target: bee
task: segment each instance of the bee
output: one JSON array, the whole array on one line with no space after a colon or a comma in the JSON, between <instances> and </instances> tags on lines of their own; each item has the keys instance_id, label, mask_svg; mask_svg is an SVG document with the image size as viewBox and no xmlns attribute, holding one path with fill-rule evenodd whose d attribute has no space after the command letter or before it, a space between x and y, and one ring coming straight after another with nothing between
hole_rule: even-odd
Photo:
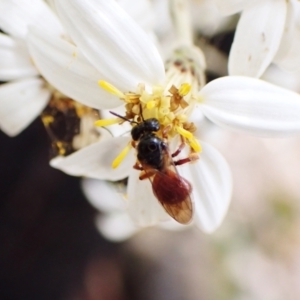
<instances>
[{"instance_id":1,"label":"bee","mask_svg":"<svg viewBox=\"0 0 300 300\"><path fill-rule=\"evenodd\" d=\"M183 140L177 151L171 154L165 138L161 138L156 134L160 129L160 124L158 120L154 118L144 120L140 123L129 120L113 112L110 112L114 115L125 120L137 124L131 129L132 145L137 150L137 162L133 167L141 172L139 178L141 180L149 179L152 185L152 189L155 196L168 214L178 222L182 224L187 224L191 221L193 214L193 207L191 197L192 187L190 183L178 173L176 166L192 161L191 158L180 159L176 161L172 159L179 154L185 145Z\"/></svg>"}]
</instances>

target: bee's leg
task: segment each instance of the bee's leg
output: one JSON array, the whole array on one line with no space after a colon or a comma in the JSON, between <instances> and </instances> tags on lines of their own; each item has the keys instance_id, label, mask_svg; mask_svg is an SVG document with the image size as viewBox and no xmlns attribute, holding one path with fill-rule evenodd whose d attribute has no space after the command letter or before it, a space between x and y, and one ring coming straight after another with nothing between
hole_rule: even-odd
<instances>
[{"instance_id":1,"label":"bee's leg","mask_svg":"<svg viewBox=\"0 0 300 300\"><path fill-rule=\"evenodd\" d=\"M133 139L131 142L131 146L134 148L136 148L136 143Z\"/></svg>"},{"instance_id":2,"label":"bee's leg","mask_svg":"<svg viewBox=\"0 0 300 300\"><path fill-rule=\"evenodd\" d=\"M191 153L189 157L175 161L174 162L174 163L176 166L191 162L193 162L199 159L199 158L198 154L193 152L194 153Z\"/></svg>"},{"instance_id":3,"label":"bee's leg","mask_svg":"<svg viewBox=\"0 0 300 300\"><path fill-rule=\"evenodd\" d=\"M153 169L155 170L148 170L147 173L144 171L142 171L139 177L140 180L143 180L151 177L157 173L157 170Z\"/></svg>"},{"instance_id":4,"label":"bee's leg","mask_svg":"<svg viewBox=\"0 0 300 300\"><path fill-rule=\"evenodd\" d=\"M165 139L167 139L167 135L168 133L171 129L171 125L167 125L169 126L166 126L162 132L162 137Z\"/></svg>"},{"instance_id":5,"label":"bee's leg","mask_svg":"<svg viewBox=\"0 0 300 300\"><path fill-rule=\"evenodd\" d=\"M184 138L181 136L180 135L181 139L181 143L178 148L178 149L170 156L175 157L180 154L181 150L182 151L186 144Z\"/></svg>"},{"instance_id":6,"label":"bee's leg","mask_svg":"<svg viewBox=\"0 0 300 300\"><path fill-rule=\"evenodd\" d=\"M138 170L143 171L143 169L141 165L137 162L136 162L133 167L134 169Z\"/></svg>"}]
</instances>

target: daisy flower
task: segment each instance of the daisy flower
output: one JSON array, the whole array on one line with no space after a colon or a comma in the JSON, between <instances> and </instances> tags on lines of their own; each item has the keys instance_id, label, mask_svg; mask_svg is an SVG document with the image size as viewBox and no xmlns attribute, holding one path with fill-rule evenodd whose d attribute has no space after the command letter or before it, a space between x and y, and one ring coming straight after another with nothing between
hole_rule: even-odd
<instances>
[{"instance_id":1,"label":"daisy flower","mask_svg":"<svg viewBox=\"0 0 300 300\"><path fill-rule=\"evenodd\" d=\"M62 102L68 98L68 103L71 104L71 99L75 99L90 106L92 104L86 99L101 99L101 93L94 80L89 77L91 73L95 76L97 71L90 66L81 69L81 77L77 76L72 78L71 86L68 90L68 97L59 92L43 78L33 62L28 50L26 40L29 26L39 28L45 35L50 34L63 37L69 40L61 25L59 20L47 4L53 7L53 1L35 0L26 1L18 0L6 1L8 0L0 0L0 28L3 32L0 35L0 52L1 56L0 65L0 81L7 82L0 86L0 129L10 136L14 136L18 134L30 124L43 110L51 100L52 105L58 102ZM130 11L131 16L138 20L145 30L150 31L153 26L154 19L151 10L150 3L146 0L138 2ZM119 0L119 5L128 7L131 0Z\"/></svg>"},{"instance_id":2,"label":"daisy flower","mask_svg":"<svg viewBox=\"0 0 300 300\"><path fill-rule=\"evenodd\" d=\"M145 119L156 117L161 125L168 129L168 139L172 147L172 141L181 136L187 142L186 152L200 152L200 159L193 164L180 165L180 172L193 186L193 197L195 208L195 221L206 233L216 229L222 221L229 204L231 192L231 176L227 163L218 151L203 142L199 143L196 137L196 132L201 132L201 127L196 131L197 124L192 124L190 118L193 114L204 115L216 124L229 128L259 135L283 135L300 132L300 95L254 78L232 76L218 79L203 86L203 72L205 65L201 52L188 43L176 49L165 66L151 39L129 15L115 1L93 0L86 2L75 0L60 0L54 2L56 10L72 42L57 36L46 35L36 28L31 30L28 39L28 45L35 64L47 80L67 94L72 90L81 90L94 108L109 109L123 105L123 115L136 120L142 112ZM139 172L131 168L135 160L135 152L130 150L129 143L131 139L128 134L101 140L66 157L60 156L51 161L52 166L72 175L91 177L108 180L119 180L128 176L127 201L127 210L137 226L148 226L170 218L159 204L154 195L149 181L139 181ZM95 88L98 80L102 88L100 97L92 97L84 83L79 83L83 74L89 74L89 78L94 78ZM117 119L99 122L102 126L121 121Z\"/></svg>"},{"instance_id":3,"label":"daisy flower","mask_svg":"<svg viewBox=\"0 0 300 300\"><path fill-rule=\"evenodd\" d=\"M31 123L37 117L47 104L51 96L51 90L47 88L45 81L41 78L30 57L26 43L26 37L29 25L33 23L46 33L58 34L62 34L62 28L57 19L51 12L49 8L44 2L39 0L24 1L12 0L13 1L0 0L0 7L1 12L0 19L0 28L5 33L0 33L0 53L1 57L0 64L0 81L7 82L0 86L0 129L10 136L15 136Z\"/></svg>"},{"instance_id":4,"label":"daisy flower","mask_svg":"<svg viewBox=\"0 0 300 300\"><path fill-rule=\"evenodd\" d=\"M299 1L293 0L289 1L281 0L265 0L261 1L235 0L214 0L220 10L225 15L230 15L241 11L241 16L237 26L233 43L230 53L228 67L230 75L243 75L256 77L260 77L272 62L287 70L292 71L300 68L300 62L298 53L300 37L299 17L300 9L300 5Z\"/></svg>"}]
</instances>

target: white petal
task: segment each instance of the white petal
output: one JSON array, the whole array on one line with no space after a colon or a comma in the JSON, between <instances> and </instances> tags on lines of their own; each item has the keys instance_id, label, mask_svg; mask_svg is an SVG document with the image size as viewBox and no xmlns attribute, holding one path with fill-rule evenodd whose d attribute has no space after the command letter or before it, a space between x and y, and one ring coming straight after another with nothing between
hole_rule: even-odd
<instances>
[{"instance_id":1,"label":"white petal","mask_svg":"<svg viewBox=\"0 0 300 300\"><path fill-rule=\"evenodd\" d=\"M285 88L296 92L300 91L300 80L299 82L300 74L300 70L297 72L287 72L283 70L276 65L275 64L271 64L270 66L262 76L261 79L262 79L278 86L284 87Z\"/></svg>"},{"instance_id":2,"label":"white petal","mask_svg":"<svg viewBox=\"0 0 300 300\"><path fill-rule=\"evenodd\" d=\"M117 0L117 2L140 26L146 31L152 30L154 28L155 24L155 15L153 10L152 3L148 0L138 0L140 1L132 0Z\"/></svg>"},{"instance_id":3,"label":"white petal","mask_svg":"<svg viewBox=\"0 0 300 300\"><path fill-rule=\"evenodd\" d=\"M24 43L18 40L14 39L7 35L0 33L0 58L1 56L0 65L0 80L5 81L12 80L24 77L36 75L37 71L31 62L27 47Z\"/></svg>"},{"instance_id":4,"label":"white petal","mask_svg":"<svg viewBox=\"0 0 300 300\"><path fill-rule=\"evenodd\" d=\"M227 211L231 199L232 189L232 178L230 169L226 161L220 153L213 147L205 143L201 142L203 149L202 153L200 153L200 160L193 164L186 164L178 167L179 172L184 177L189 180L193 187L192 196L195 206L195 220L202 230L206 232L212 232L220 225Z\"/></svg>"},{"instance_id":5,"label":"white petal","mask_svg":"<svg viewBox=\"0 0 300 300\"><path fill-rule=\"evenodd\" d=\"M107 213L117 211L125 211L126 206L123 194L127 192L120 187L118 189L118 185L108 181L99 180L95 179L86 178L82 180L82 188L85 195L89 202L97 209L103 212Z\"/></svg>"},{"instance_id":6,"label":"white petal","mask_svg":"<svg viewBox=\"0 0 300 300\"><path fill-rule=\"evenodd\" d=\"M299 29L297 25L299 17L300 11L300 5L299 1L295 0L289 0L291 1L287 1L287 13L286 20L284 28L284 32L282 38L280 48L279 48L277 53L275 59L280 59L286 56L290 50L291 47L293 43L297 38L295 35Z\"/></svg>"},{"instance_id":7,"label":"white petal","mask_svg":"<svg viewBox=\"0 0 300 300\"><path fill-rule=\"evenodd\" d=\"M139 230L134 224L128 214L119 212L111 214L105 215L99 215L96 219L96 226L100 233L109 240L116 242L120 242L125 240L129 238L135 234Z\"/></svg>"},{"instance_id":8,"label":"white petal","mask_svg":"<svg viewBox=\"0 0 300 300\"><path fill-rule=\"evenodd\" d=\"M255 77L260 77L266 69L273 59L279 47L285 23L287 6L285 0L264 0L244 10L239 21L230 53L229 60L229 75L243 75Z\"/></svg>"},{"instance_id":9,"label":"white petal","mask_svg":"<svg viewBox=\"0 0 300 300\"><path fill-rule=\"evenodd\" d=\"M123 91L135 90L138 83L143 83L151 85L161 83L164 78L164 66L157 50L146 34L115 1L97 0L84 1L78 0L58 0L56 3L57 10L69 33L76 44L91 63L96 68L105 76L102 78L108 81Z\"/></svg>"},{"instance_id":10,"label":"white petal","mask_svg":"<svg viewBox=\"0 0 300 300\"><path fill-rule=\"evenodd\" d=\"M50 93L48 89L44 88L44 80L37 78L28 78L0 85L0 128L7 134L11 136L15 136L28 126L42 111L50 99Z\"/></svg>"},{"instance_id":11,"label":"white petal","mask_svg":"<svg viewBox=\"0 0 300 300\"><path fill-rule=\"evenodd\" d=\"M300 95L296 93L266 82L262 80L248 77L229 76L210 81L200 92L203 102L201 106L203 112L209 119L221 126L242 131L260 135L285 135L300 132Z\"/></svg>"},{"instance_id":12,"label":"white petal","mask_svg":"<svg viewBox=\"0 0 300 300\"><path fill-rule=\"evenodd\" d=\"M111 135L115 137L123 135L130 132L132 128L132 127L129 122L125 122L122 124L114 124L104 128L111 133ZM113 117L113 115L109 112L112 111L122 116L126 115L125 114L125 104L123 104L123 105L113 109L114 110L101 110L100 113L100 118L103 119L108 119Z\"/></svg>"},{"instance_id":13,"label":"white petal","mask_svg":"<svg viewBox=\"0 0 300 300\"><path fill-rule=\"evenodd\" d=\"M253 5L254 3L259 1L261 3L263 0L218 0L213 0L220 12L224 15L231 15L241 11L247 7Z\"/></svg>"},{"instance_id":14,"label":"white petal","mask_svg":"<svg viewBox=\"0 0 300 300\"><path fill-rule=\"evenodd\" d=\"M134 163L135 158L132 150L116 170L112 168L112 161L116 158L129 142L129 137L118 137L100 141L77 151L70 155L65 157L59 156L50 161L50 165L55 168L59 169L68 174L75 176L84 176L98 179L115 181L118 180L123 179L128 176L131 169Z\"/></svg>"},{"instance_id":15,"label":"white petal","mask_svg":"<svg viewBox=\"0 0 300 300\"><path fill-rule=\"evenodd\" d=\"M200 1L191 1L191 14L194 28L201 32L205 36L212 36L217 34L221 32L230 31L235 29L237 20L235 22L232 16L224 16L224 14L219 11L215 4L212 0L202 0ZM201 15L201 18L198 16ZM234 19L237 19L236 16Z\"/></svg>"},{"instance_id":16,"label":"white petal","mask_svg":"<svg viewBox=\"0 0 300 300\"><path fill-rule=\"evenodd\" d=\"M95 68L91 66L77 48L77 47L57 37L43 34L43 32L36 30L30 30L28 37L28 46L35 64L43 76L57 89L69 97L88 106L95 108L113 108L119 106L123 103L115 96L102 89L98 84L98 80L102 78L102 76Z\"/></svg>"},{"instance_id":17,"label":"white petal","mask_svg":"<svg viewBox=\"0 0 300 300\"><path fill-rule=\"evenodd\" d=\"M300 28L297 28L292 38L292 44L291 42L290 47L288 50L285 54L285 56L278 56L278 57L274 59L274 64L275 63L281 68L289 72L293 72L298 71L300 70L300 58L299 54L300 44Z\"/></svg>"},{"instance_id":18,"label":"white petal","mask_svg":"<svg viewBox=\"0 0 300 300\"><path fill-rule=\"evenodd\" d=\"M281 68L287 71L292 72L296 71L300 69L300 58L299 54L300 44L300 24L299 20L300 12L300 5L299 1L293 0L288 2L288 8L286 22L284 32L282 38L280 47L273 61Z\"/></svg>"},{"instance_id":19,"label":"white petal","mask_svg":"<svg viewBox=\"0 0 300 300\"><path fill-rule=\"evenodd\" d=\"M153 193L151 184L148 179L144 180L139 180L140 171L132 170L130 173L128 183L128 212L135 224L140 227L153 226L162 221L170 220L170 218L164 210L156 198Z\"/></svg>"},{"instance_id":20,"label":"white petal","mask_svg":"<svg viewBox=\"0 0 300 300\"><path fill-rule=\"evenodd\" d=\"M163 222L162 221L159 225L160 228L172 231L181 231L187 229L191 227L193 223L191 223L184 225L179 223L173 219L171 219L171 220Z\"/></svg>"},{"instance_id":21,"label":"white petal","mask_svg":"<svg viewBox=\"0 0 300 300\"><path fill-rule=\"evenodd\" d=\"M21 0L0 0L0 28L13 36L21 38L25 38L28 29L28 25L35 25L43 31L46 36L50 32L59 34L63 32L62 28L57 18L51 11L44 1L40 0L29 0L25 1Z\"/></svg>"}]
</instances>

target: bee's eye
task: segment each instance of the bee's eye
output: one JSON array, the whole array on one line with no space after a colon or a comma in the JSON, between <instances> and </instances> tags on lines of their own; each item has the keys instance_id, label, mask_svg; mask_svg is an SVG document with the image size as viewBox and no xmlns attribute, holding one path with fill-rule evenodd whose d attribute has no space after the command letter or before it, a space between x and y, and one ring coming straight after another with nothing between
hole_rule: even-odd
<instances>
[{"instance_id":1,"label":"bee's eye","mask_svg":"<svg viewBox=\"0 0 300 300\"><path fill-rule=\"evenodd\" d=\"M151 143L149 143L148 148L150 151L156 151L157 149L157 144L153 142Z\"/></svg>"}]
</instances>

